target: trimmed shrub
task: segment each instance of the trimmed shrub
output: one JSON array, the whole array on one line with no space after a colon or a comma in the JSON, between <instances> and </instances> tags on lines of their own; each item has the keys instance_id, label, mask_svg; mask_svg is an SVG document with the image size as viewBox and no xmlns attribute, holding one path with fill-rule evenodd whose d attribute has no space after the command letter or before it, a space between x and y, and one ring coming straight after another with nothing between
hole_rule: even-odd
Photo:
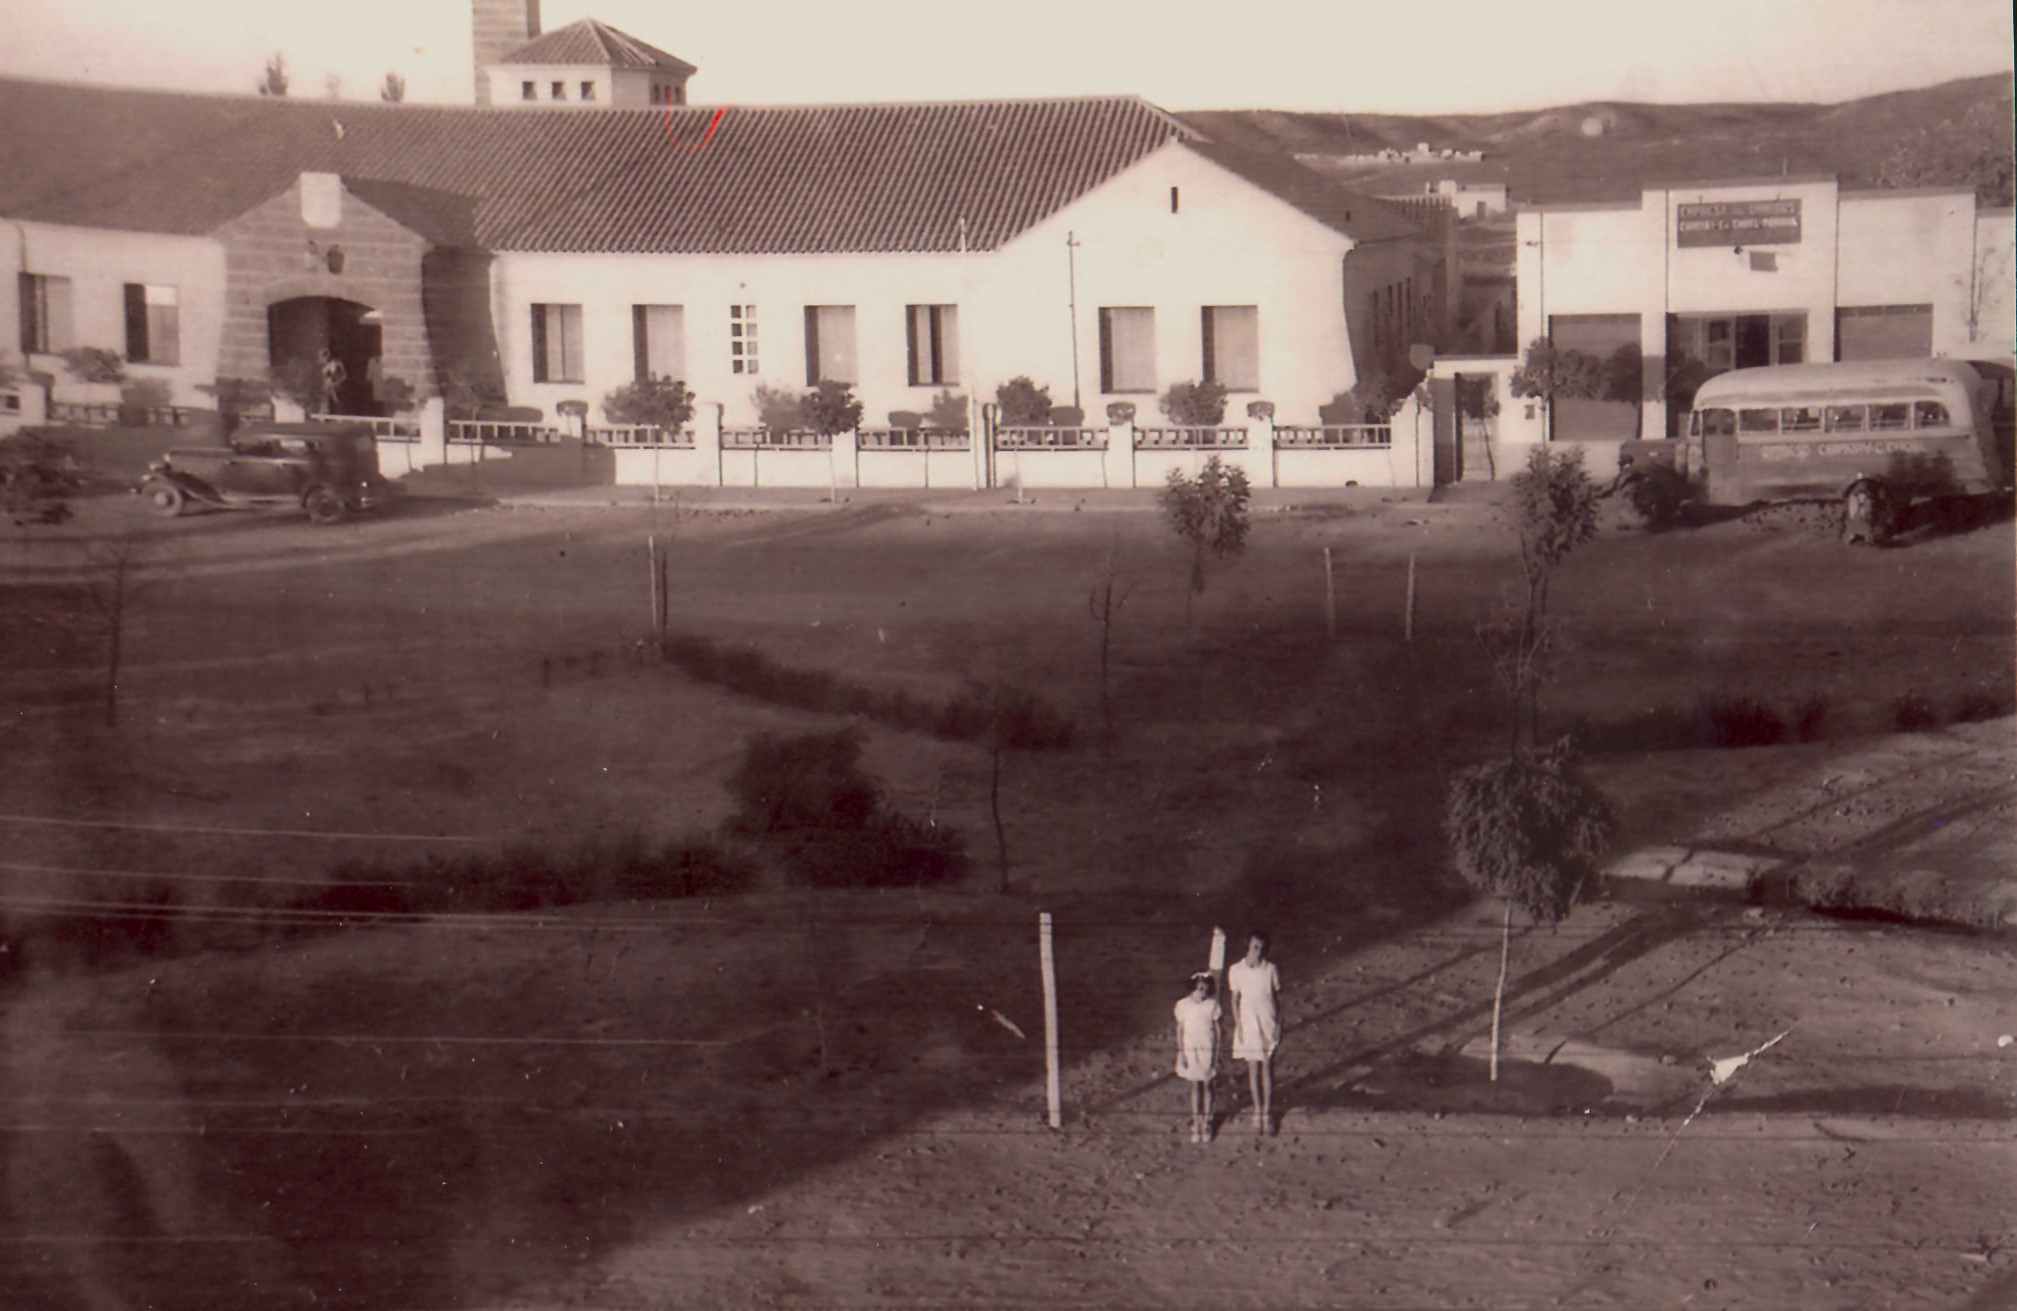
<instances>
[{"instance_id":1,"label":"trimmed shrub","mask_svg":"<svg viewBox=\"0 0 2017 1311\"><path fill-rule=\"evenodd\" d=\"M995 395L1001 424L1008 426L1040 426L1048 423L1052 406L1049 389L1036 384L1027 376L1018 376L998 386Z\"/></svg>"},{"instance_id":2,"label":"trimmed shrub","mask_svg":"<svg viewBox=\"0 0 2017 1311\"><path fill-rule=\"evenodd\" d=\"M1214 427L1223 422L1227 395L1224 385L1212 381L1198 382L1185 381L1172 384L1159 399L1159 407L1170 421L1181 426Z\"/></svg>"},{"instance_id":3,"label":"trimmed shrub","mask_svg":"<svg viewBox=\"0 0 2017 1311\"><path fill-rule=\"evenodd\" d=\"M1708 732L1708 745L1720 748L1737 748L1772 745L1785 741L1787 734L1786 724L1776 711L1757 700L1745 697L1714 697L1704 703L1703 716Z\"/></svg>"},{"instance_id":4,"label":"trimmed shrub","mask_svg":"<svg viewBox=\"0 0 2017 1311\"><path fill-rule=\"evenodd\" d=\"M822 380L803 397L801 408L805 425L823 436L830 437L858 429L863 413L863 406L848 384L831 380Z\"/></svg>"},{"instance_id":5,"label":"trimmed shrub","mask_svg":"<svg viewBox=\"0 0 2017 1311\"><path fill-rule=\"evenodd\" d=\"M774 387L767 383L758 385L752 392L752 402L757 412L761 426L772 432L786 432L808 426L804 408L804 397L800 392L782 387Z\"/></svg>"},{"instance_id":6,"label":"trimmed shrub","mask_svg":"<svg viewBox=\"0 0 2017 1311\"><path fill-rule=\"evenodd\" d=\"M60 352L60 357L69 371L82 382L96 384L120 384L126 382L125 359L119 352L97 347L79 346Z\"/></svg>"},{"instance_id":7,"label":"trimmed shrub","mask_svg":"<svg viewBox=\"0 0 2017 1311\"><path fill-rule=\"evenodd\" d=\"M1891 711L1894 727L1900 732L1921 732L1937 728L1941 722L1939 710L1930 697L1916 692L1899 698L1892 703Z\"/></svg>"},{"instance_id":8,"label":"trimmed shrub","mask_svg":"<svg viewBox=\"0 0 2017 1311\"><path fill-rule=\"evenodd\" d=\"M2017 697L2013 697L2011 689L2006 687L2000 691L1979 690L1965 694L1957 701L1952 717L1952 722L1965 723L1997 719L2011 715L2017 708Z\"/></svg>"},{"instance_id":9,"label":"trimmed shrub","mask_svg":"<svg viewBox=\"0 0 2017 1311\"><path fill-rule=\"evenodd\" d=\"M945 388L935 395L926 417L931 427L953 431L966 432L969 426L969 406L968 397L962 393L957 394Z\"/></svg>"},{"instance_id":10,"label":"trimmed shrub","mask_svg":"<svg viewBox=\"0 0 2017 1311\"><path fill-rule=\"evenodd\" d=\"M1793 714L1794 722L1793 729L1796 739L1801 742L1821 741L1825 737L1827 721L1832 709L1831 699L1825 693L1813 693L1805 697L1794 707Z\"/></svg>"},{"instance_id":11,"label":"trimmed shrub","mask_svg":"<svg viewBox=\"0 0 2017 1311\"><path fill-rule=\"evenodd\" d=\"M1543 753L1526 753L1469 767L1454 775L1447 800L1444 829L1459 874L1473 887L1521 909L1537 923L1558 924L1582 896L1607 845L1615 821L1603 795L1577 776L1566 739Z\"/></svg>"},{"instance_id":12,"label":"trimmed shrub","mask_svg":"<svg viewBox=\"0 0 2017 1311\"><path fill-rule=\"evenodd\" d=\"M681 380L666 378L651 378L626 383L607 394L601 403L605 414L612 423L647 426L660 429L677 430L690 420L694 411L694 395Z\"/></svg>"}]
</instances>

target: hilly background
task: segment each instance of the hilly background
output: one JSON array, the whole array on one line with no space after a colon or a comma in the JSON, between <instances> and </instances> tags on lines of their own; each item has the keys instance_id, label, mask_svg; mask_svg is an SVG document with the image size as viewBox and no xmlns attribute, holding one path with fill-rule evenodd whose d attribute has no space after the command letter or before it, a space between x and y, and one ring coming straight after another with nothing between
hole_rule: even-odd
<instances>
[{"instance_id":1,"label":"hilly background","mask_svg":"<svg viewBox=\"0 0 2017 1311\"><path fill-rule=\"evenodd\" d=\"M1290 152L1305 163L1360 190L1406 192L1435 177L1507 184L1515 204L1635 198L1641 185L1793 174L1836 174L1845 187L1971 185L1987 204L2012 204L2012 79L2006 73L1828 105L1755 103L1679 105L1591 102L1534 111L1478 115L1419 116L1250 110L1191 112L1180 117L1220 143ZM1352 159L1386 149L1411 150L1421 141L1439 148L1484 150L1483 162L1383 165Z\"/></svg>"}]
</instances>

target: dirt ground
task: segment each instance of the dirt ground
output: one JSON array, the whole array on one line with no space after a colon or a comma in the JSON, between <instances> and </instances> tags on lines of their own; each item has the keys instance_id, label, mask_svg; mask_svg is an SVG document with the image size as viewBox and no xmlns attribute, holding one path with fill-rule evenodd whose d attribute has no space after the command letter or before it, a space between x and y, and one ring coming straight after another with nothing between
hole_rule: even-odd
<instances>
[{"instance_id":1,"label":"dirt ground","mask_svg":"<svg viewBox=\"0 0 2017 1311\"><path fill-rule=\"evenodd\" d=\"M1435 829L1443 779L1501 739L1474 628L1512 589L1508 528L1493 505L1360 496L1260 516L1245 556L1217 563L1187 625L1183 559L1143 501L878 500L789 511L476 507L430 501L330 530L242 517L135 524L108 500L63 529L0 537L0 687L14 712L0 745L0 923L16 965L0 986L6 1190L0 1197L0 1286L30 1307L1369 1306L1997 1307L2017 1304L2015 950L2010 937L1843 919L1711 893L1616 883L1559 927L1514 936L1501 1079L1483 1061L1500 919L1452 883ZM1623 844L1707 840L1807 858L1877 861L1906 817L1939 831L1910 860L1988 879L2010 845L2014 552L2007 519L1877 552L1733 521L1669 534L1609 533L1571 562L1557 594L1569 645L1548 715L1604 744L1589 766L1620 807ZM646 533L670 546L674 626L868 684L949 697L970 677L1013 679L1080 722L1079 746L1005 761L1009 888L999 891L982 750L871 725L865 759L899 808L963 832L976 870L958 889L807 893L776 882L748 895L282 933L271 913L346 858L404 859L625 829L664 839L718 824L745 737L834 722L719 692L647 659ZM1277 1135L1255 1139L1235 1079L1221 1079L1219 1139L1189 1145L1168 1063L1168 1014L1215 926L1271 925L1287 987ZM1673 726L1713 696L1826 708L1810 743L1741 750L1632 750L1634 725ZM36 939L51 914L89 903L150 934L143 958L111 961ZM1045 1126L1036 912L1056 916L1064 1125ZM1127 598L1114 629L1115 750L1099 749L1098 633L1086 601L1112 561ZM1889 760L1910 787L1881 821L1843 788ZM123 617L115 726L104 723L107 614ZM235 949L192 949L221 920L245 921ZM1900 705L1917 697L1935 726L1899 737ZM1710 1063L1758 1053L1718 1085Z\"/></svg>"}]
</instances>

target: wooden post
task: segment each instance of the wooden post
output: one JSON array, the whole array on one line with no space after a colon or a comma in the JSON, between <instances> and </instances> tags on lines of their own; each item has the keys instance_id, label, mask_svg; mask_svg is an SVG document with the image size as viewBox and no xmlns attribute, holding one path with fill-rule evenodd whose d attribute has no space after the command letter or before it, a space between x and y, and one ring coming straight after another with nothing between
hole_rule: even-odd
<instances>
[{"instance_id":1,"label":"wooden post","mask_svg":"<svg viewBox=\"0 0 2017 1311\"><path fill-rule=\"evenodd\" d=\"M1408 567L1404 621L1404 642L1412 643L1416 597L1416 555L1411 552Z\"/></svg>"},{"instance_id":2,"label":"wooden post","mask_svg":"<svg viewBox=\"0 0 2017 1311\"><path fill-rule=\"evenodd\" d=\"M1327 636L1333 643L1336 638L1336 618L1333 561L1333 549L1327 545L1323 552L1325 581L1325 609Z\"/></svg>"},{"instance_id":3,"label":"wooden post","mask_svg":"<svg viewBox=\"0 0 2017 1311\"><path fill-rule=\"evenodd\" d=\"M652 631L655 636L662 636L664 628L664 617L662 611L659 558L656 546L656 535L648 535L648 552L650 576L650 606Z\"/></svg>"},{"instance_id":4,"label":"wooden post","mask_svg":"<svg viewBox=\"0 0 2017 1311\"><path fill-rule=\"evenodd\" d=\"M1489 1067L1489 1081L1495 1083L1498 1079L1501 1019L1504 993L1508 971L1510 930L1512 906L1509 900L1504 907L1502 925L1502 949L1492 1014Z\"/></svg>"},{"instance_id":5,"label":"wooden post","mask_svg":"<svg viewBox=\"0 0 2017 1311\"><path fill-rule=\"evenodd\" d=\"M1056 983L1053 944L1052 918L1049 912L1041 912L1039 917L1040 955L1044 1000L1046 1063L1046 1087L1048 1123L1053 1130L1061 1127L1058 1027Z\"/></svg>"}]
</instances>

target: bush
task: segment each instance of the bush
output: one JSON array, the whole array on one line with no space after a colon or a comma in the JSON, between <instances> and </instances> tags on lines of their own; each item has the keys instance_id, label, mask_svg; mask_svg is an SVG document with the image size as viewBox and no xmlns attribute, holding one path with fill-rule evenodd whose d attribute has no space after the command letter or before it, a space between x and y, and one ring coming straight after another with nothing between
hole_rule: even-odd
<instances>
[{"instance_id":1,"label":"bush","mask_svg":"<svg viewBox=\"0 0 2017 1311\"><path fill-rule=\"evenodd\" d=\"M737 807L729 822L730 830L773 847L804 882L813 887L921 886L951 881L965 873L963 845L955 831L921 824L886 808L879 786L860 769L861 737L856 729L781 737L760 733L748 742L743 760L728 785Z\"/></svg>"},{"instance_id":2,"label":"bush","mask_svg":"<svg viewBox=\"0 0 2017 1311\"><path fill-rule=\"evenodd\" d=\"M125 359L120 353L102 348L84 346L72 348L59 353L69 371L82 382L96 384L120 384L126 380Z\"/></svg>"},{"instance_id":3,"label":"bush","mask_svg":"<svg viewBox=\"0 0 2017 1311\"><path fill-rule=\"evenodd\" d=\"M119 424L124 427L144 427L151 422L152 412L170 406L173 391L165 380L152 378L128 381L122 386L119 408Z\"/></svg>"},{"instance_id":4,"label":"bush","mask_svg":"<svg viewBox=\"0 0 2017 1311\"><path fill-rule=\"evenodd\" d=\"M1785 741L1787 734L1786 724L1779 714L1759 701L1744 697L1714 697L1704 703L1703 718L1708 730L1708 745L1720 748L1738 748L1773 745Z\"/></svg>"},{"instance_id":5,"label":"bush","mask_svg":"<svg viewBox=\"0 0 2017 1311\"><path fill-rule=\"evenodd\" d=\"M795 390L760 383L752 392L752 402L757 412L761 426L775 434L807 427L803 395Z\"/></svg>"},{"instance_id":6,"label":"bush","mask_svg":"<svg viewBox=\"0 0 2017 1311\"><path fill-rule=\"evenodd\" d=\"M1826 731L1826 724L1832 709L1831 699L1825 693L1813 693L1803 698L1794 708L1794 734L1799 742L1813 742L1822 740Z\"/></svg>"},{"instance_id":7,"label":"bush","mask_svg":"<svg viewBox=\"0 0 2017 1311\"><path fill-rule=\"evenodd\" d=\"M1048 423L1052 406L1049 388L1036 385L1028 376L1018 376L997 387L995 394L1000 423L1005 426L1040 426Z\"/></svg>"},{"instance_id":8,"label":"bush","mask_svg":"<svg viewBox=\"0 0 2017 1311\"><path fill-rule=\"evenodd\" d=\"M965 432L969 427L969 403L966 394L956 394L946 388L935 395L927 417L929 426L950 431Z\"/></svg>"},{"instance_id":9,"label":"bush","mask_svg":"<svg viewBox=\"0 0 2017 1311\"><path fill-rule=\"evenodd\" d=\"M1893 724L1899 732L1923 732L1939 727L1941 720L1939 711L1929 696L1912 692L1894 701L1891 708Z\"/></svg>"},{"instance_id":10,"label":"bush","mask_svg":"<svg viewBox=\"0 0 2017 1311\"><path fill-rule=\"evenodd\" d=\"M388 415L404 414L413 410L418 402L418 391L408 379L394 375L385 375L380 378L375 388L375 399L380 408Z\"/></svg>"},{"instance_id":11,"label":"bush","mask_svg":"<svg viewBox=\"0 0 2017 1311\"><path fill-rule=\"evenodd\" d=\"M1159 406L1166 417L1173 423L1181 426L1216 427L1223 421L1227 394L1224 386L1216 382L1180 382L1172 384L1159 399Z\"/></svg>"},{"instance_id":12,"label":"bush","mask_svg":"<svg viewBox=\"0 0 2017 1311\"><path fill-rule=\"evenodd\" d=\"M690 420L694 411L694 395L682 381L668 378L651 378L629 382L608 393L601 402L605 414L611 423L644 426L667 430L678 430Z\"/></svg>"},{"instance_id":13,"label":"bush","mask_svg":"<svg viewBox=\"0 0 2017 1311\"><path fill-rule=\"evenodd\" d=\"M1979 690L1965 694L1958 700L1952 716L1953 722L1962 723L1977 722L2002 718L2010 715L2017 706L2010 689L2006 688L1999 692Z\"/></svg>"},{"instance_id":14,"label":"bush","mask_svg":"<svg viewBox=\"0 0 2017 1311\"><path fill-rule=\"evenodd\" d=\"M76 455L69 442L36 428L26 428L0 439L0 493L7 514L16 523L58 524L71 517L67 498L82 485Z\"/></svg>"},{"instance_id":15,"label":"bush","mask_svg":"<svg viewBox=\"0 0 2017 1311\"><path fill-rule=\"evenodd\" d=\"M215 398L219 416L220 438L228 439L237 430L247 412L271 403L272 388L263 381L233 377L219 377L213 383L199 385L198 389Z\"/></svg>"}]
</instances>

